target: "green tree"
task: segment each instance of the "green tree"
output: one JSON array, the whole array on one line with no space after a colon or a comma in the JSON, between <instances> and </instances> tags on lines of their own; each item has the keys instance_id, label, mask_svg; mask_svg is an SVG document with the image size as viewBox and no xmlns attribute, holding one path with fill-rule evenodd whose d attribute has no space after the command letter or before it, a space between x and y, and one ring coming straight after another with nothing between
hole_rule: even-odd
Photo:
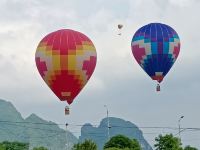
<instances>
[{"instance_id":1,"label":"green tree","mask_svg":"<svg viewBox=\"0 0 200 150\"><path fill-rule=\"evenodd\" d=\"M164 135L159 135L159 136L155 138L156 144L154 145L156 149L157 150L183 150L181 146L182 145L180 139L176 137L175 137L171 134L165 134L167 135L162 136Z\"/></svg>"},{"instance_id":2,"label":"green tree","mask_svg":"<svg viewBox=\"0 0 200 150\"><path fill-rule=\"evenodd\" d=\"M6 150L4 146L3 147L2 143L0 143L0 150Z\"/></svg>"},{"instance_id":3,"label":"green tree","mask_svg":"<svg viewBox=\"0 0 200 150\"><path fill-rule=\"evenodd\" d=\"M185 147L184 150L199 150L197 148L193 147L192 147L188 145L188 146Z\"/></svg>"},{"instance_id":4,"label":"green tree","mask_svg":"<svg viewBox=\"0 0 200 150\"><path fill-rule=\"evenodd\" d=\"M49 150L47 148L43 147L34 147L33 150Z\"/></svg>"},{"instance_id":5,"label":"green tree","mask_svg":"<svg viewBox=\"0 0 200 150\"><path fill-rule=\"evenodd\" d=\"M107 148L104 150L121 150L123 149L117 148Z\"/></svg>"},{"instance_id":6,"label":"green tree","mask_svg":"<svg viewBox=\"0 0 200 150\"><path fill-rule=\"evenodd\" d=\"M117 150L119 149L121 150L122 148L122 150L126 149L135 150L141 150L141 148L137 140L136 139L132 139L132 140L125 136L121 135L119 135L112 137L104 146L104 150L109 150L109 148L117 148L119 148L115 150ZM116 149L114 149L112 149L114 150Z\"/></svg>"},{"instance_id":7,"label":"green tree","mask_svg":"<svg viewBox=\"0 0 200 150\"><path fill-rule=\"evenodd\" d=\"M29 148L29 144L27 143L15 142L11 142L5 141L1 143L0 144L2 148L0 149L2 149L5 150L3 149L8 150L28 150Z\"/></svg>"},{"instance_id":8,"label":"green tree","mask_svg":"<svg viewBox=\"0 0 200 150\"><path fill-rule=\"evenodd\" d=\"M94 141L88 140L86 140L82 143L78 143L73 146L72 150L97 150L97 146L96 143L92 142Z\"/></svg>"},{"instance_id":9,"label":"green tree","mask_svg":"<svg viewBox=\"0 0 200 150\"><path fill-rule=\"evenodd\" d=\"M135 150L131 148L122 148L124 149L118 148L108 148L104 150Z\"/></svg>"}]
</instances>

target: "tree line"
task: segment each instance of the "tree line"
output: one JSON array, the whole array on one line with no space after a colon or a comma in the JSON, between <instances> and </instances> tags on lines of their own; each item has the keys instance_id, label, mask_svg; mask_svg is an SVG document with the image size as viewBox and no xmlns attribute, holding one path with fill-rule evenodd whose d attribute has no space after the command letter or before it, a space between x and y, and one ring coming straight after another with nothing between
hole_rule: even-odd
<instances>
[{"instance_id":1,"label":"tree line","mask_svg":"<svg viewBox=\"0 0 200 150\"><path fill-rule=\"evenodd\" d=\"M138 141L135 139L131 139L123 135L119 135L112 137L104 146L104 150L142 150L142 148ZM179 138L175 137L171 134L168 134L164 135L159 135L159 136L155 138L156 144L154 145L155 149L156 150L198 150L197 148L190 146L189 145L183 148L182 145L181 141ZM75 144L72 150L97 150L97 146L93 141L89 140L86 140L82 143Z\"/></svg>"},{"instance_id":2,"label":"tree line","mask_svg":"<svg viewBox=\"0 0 200 150\"><path fill-rule=\"evenodd\" d=\"M113 136L107 143L106 142L103 149L106 150L142 150L142 148L138 141L135 139L131 139L123 135L115 135L117 136ZM155 138L155 146L154 144L155 150L198 150L197 148L190 146L182 147L182 144L180 139L176 137L175 137L171 134L168 134L164 135L160 135ZM29 150L29 143L13 142L3 141L5 142L0 143L0 150ZM91 140L86 140L83 142L75 144L72 148L72 150L97 150L97 144ZM32 149L35 150L48 150L47 148L43 147L36 147Z\"/></svg>"},{"instance_id":3,"label":"tree line","mask_svg":"<svg viewBox=\"0 0 200 150\"><path fill-rule=\"evenodd\" d=\"M3 141L5 142L1 142L0 145L0 150L29 150L29 143L25 143L14 141L16 142ZM42 147L34 147L33 150L49 150L47 148L40 146Z\"/></svg>"}]
</instances>

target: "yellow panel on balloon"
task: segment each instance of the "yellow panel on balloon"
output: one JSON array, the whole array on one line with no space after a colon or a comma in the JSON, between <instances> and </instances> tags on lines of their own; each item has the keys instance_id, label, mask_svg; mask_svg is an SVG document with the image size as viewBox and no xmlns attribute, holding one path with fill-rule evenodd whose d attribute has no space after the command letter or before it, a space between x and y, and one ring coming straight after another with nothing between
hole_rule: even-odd
<instances>
[{"instance_id":1,"label":"yellow panel on balloon","mask_svg":"<svg viewBox=\"0 0 200 150\"><path fill-rule=\"evenodd\" d=\"M76 67L76 56L74 55L68 55L68 70L74 70Z\"/></svg>"},{"instance_id":2,"label":"yellow panel on balloon","mask_svg":"<svg viewBox=\"0 0 200 150\"><path fill-rule=\"evenodd\" d=\"M60 56L59 55L55 55L52 57L53 61L52 59L53 63L54 64L52 64L54 69L57 70L61 69L60 68Z\"/></svg>"}]
</instances>

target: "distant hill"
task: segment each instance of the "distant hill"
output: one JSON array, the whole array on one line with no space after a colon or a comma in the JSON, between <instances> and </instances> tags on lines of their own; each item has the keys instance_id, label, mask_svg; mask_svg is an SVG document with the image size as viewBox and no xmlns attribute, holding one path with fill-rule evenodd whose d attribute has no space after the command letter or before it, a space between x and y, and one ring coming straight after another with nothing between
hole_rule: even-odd
<instances>
[{"instance_id":1,"label":"distant hill","mask_svg":"<svg viewBox=\"0 0 200 150\"><path fill-rule=\"evenodd\" d=\"M150 146L144 138L142 132L137 126L132 123L128 121L123 120L119 118L109 117L110 127L111 125L110 132L110 137L120 134L124 135L130 138L134 138L138 140L141 145L141 146L143 149L144 150L152 150L151 146ZM103 146L108 140L107 132L108 134L107 122L107 118L105 118L99 123L101 124L97 127L94 127L90 124L88 123L83 126L81 130L81 135L79 138L80 143L86 139L91 139L95 142L97 143L99 150L103 150Z\"/></svg>"},{"instance_id":2,"label":"distant hill","mask_svg":"<svg viewBox=\"0 0 200 150\"><path fill-rule=\"evenodd\" d=\"M26 142L30 144L30 149L37 146L43 146L49 148L47 149L56 150L66 150L66 144L71 145L71 146L78 141L76 137L68 131L67 132L64 130L58 127L55 123L46 121L34 114L31 114L28 118L24 119L21 115L11 103L4 100L0 100L0 142L5 141L13 141ZM66 136L68 140L67 142L66 140Z\"/></svg>"},{"instance_id":3,"label":"distant hill","mask_svg":"<svg viewBox=\"0 0 200 150\"><path fill-rule=\"evenodd\" d=\"M30 148L42 146L46 147L50 150L67 150L67 144L69 150L71 146L78 142L78 140L73 134L68 131L67 132L63 129L59 128L59 126L55 123L50 121L46 121L34 114L32 114L28 117L25 120L21 115L11 103L0 99L0 142L5 141L14 141L25 142L30 144ZM152 149L143 136L142 133L137 126L132 123L128 121L123 120L119 118L109 117L110 125L111 126L110 131L110 137L120 134L126 135L130 138L136 138L140 143L144 150L152 150ZM108 131L107 124L107 118L104 118L100 123L99 127L94 127L88 123L84 125L81 129L81 136L79 137L79 143L87 139L91 139L98 144L98 150L102 150L103 146L108 139L107 132Z\"/></svg>"}]
</instances>

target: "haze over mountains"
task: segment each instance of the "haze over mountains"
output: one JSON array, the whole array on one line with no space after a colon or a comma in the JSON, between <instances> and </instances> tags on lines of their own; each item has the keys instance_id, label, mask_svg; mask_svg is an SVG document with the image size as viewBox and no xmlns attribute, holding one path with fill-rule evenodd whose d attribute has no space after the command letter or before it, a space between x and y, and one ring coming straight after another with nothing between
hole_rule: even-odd
<instances>
[{"instance_id":1,"label":"haze over mountains","mask_svg":"<svg viewBox=\"0 0 200 150\"><path fill-rule=\"evenodd\" d=\"M77 143L78 139L71 133L62 129L56 124L52 122L46 121L34 114L32 114L28 117L26 119L22 118L21 114L17 111L15 107L9 102L3 101L5 100L0 100L0 141L17 141L29 143L31 149L34 147L43 146L53 150L66 150L66 144L72 145L75 143ZM67 135L68 140L67 142L66 137Z\"/></svg>"},{"instance_id":2,"label":"haze over mountains","mask_svg":"<svg viewBox=\"0 0 200 150\"><path fill-rule=\"evenodd\" d=\"M134 138L138 140L143 150L152 150L151 146L148 143L144 138L142 132L137 126L130 122L119 118L109 117L109 127L110 125L109 133L110 137L120 134L125 135L128 137L132 139ZM108 139L107 120L108 122L107 118L104 118L100 123L100 124L98 127L94 127L90 124L86 124L82 127L81 132L81 136L79 137L79 141L83 141L86 139L93 139L94 142L97 143L99 149L102 149L105 142L107 142Z\"/></svg>"},{"instance_id":3,"label":"haze over mountains","mask_svg":"<svg viewBox=\"0 0 200 150\"><path fill-rule=\"evenodd\" d=\"M25 142L30 144L30 150L34 147L43 146L49 149L54 150L63 150L70 149L75 143L84 141L86 139L91 139L98 144L98 150L102 150L104 144L108 139L108 135L107 118L103 119L98 127L93 127L91 124L87 123L81 128L81 134L79 138L75 137L72 133L61 128L57 124L53 122L42 119L36 115L32 114L28 117L24 119L21 115L11 103L0 99L0 142L5 141L14 141ZM130 138L136 138L140 143L144 150L152 150L151 146L148 143L144 138L141 130L137 126L132 123L128 121L123 120L119 118L109 117L110 124L111 128L110 129L110 137L120 134L126 135Z\"/></svg>"}]
</instances>

